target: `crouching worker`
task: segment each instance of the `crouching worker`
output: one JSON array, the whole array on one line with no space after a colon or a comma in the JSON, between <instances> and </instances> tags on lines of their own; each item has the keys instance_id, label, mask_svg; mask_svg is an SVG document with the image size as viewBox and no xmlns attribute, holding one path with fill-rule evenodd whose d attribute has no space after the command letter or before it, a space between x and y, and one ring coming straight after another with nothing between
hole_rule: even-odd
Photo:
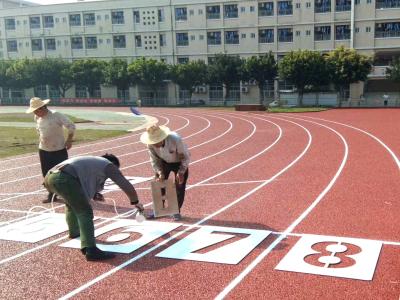
<instances>
[{"instance_id":1,"label":"crouching worker","mask_svg":"<svg viewBox=\"0 0 400 300\"><path fill-rule=\"evenodd\" d=\"M125 193L128 197L131 204L136 206L138 210L143 211L143 205L139 203L138 197L134 188L126 178L122 174L119 169L120 165L118 158L112 154L106 154L101 157L91 156L85 156L70 158L52 168L47 174L45 178L45 186L51 192L61 196L65 201L65 205L66 220L68 225L70 238L75 238L80 236L81 244L81 250L88 261L104 260L116 256L112 253L103 251L96 247L94 232L93 212L90 201L96 193L101 191L107 178L109 178L117 184Z\"/></svg>"},{"instance_id":2,"label":"crouching worker","mask_svg":"<svg viewBox=\"0 0 400 300\"><path fill-rule=\"evenodd\" d=\"M177 196L179 210L178 214L173 215L173 219L178 222L181 218L180 211L184 201L185 195L186 185L189 173L188 168L190 160L190 154L186 145L179 134L173 131L170 131L168 127L153 125L146 130L140 137L141 142L147 145L149 151L151 164L155 175L155 180L162 181L168 178L172 171L175 175L175 181ZM151 214L147 217L150 219L154 218L154 214Z\"/></svg>"}]
</instances>

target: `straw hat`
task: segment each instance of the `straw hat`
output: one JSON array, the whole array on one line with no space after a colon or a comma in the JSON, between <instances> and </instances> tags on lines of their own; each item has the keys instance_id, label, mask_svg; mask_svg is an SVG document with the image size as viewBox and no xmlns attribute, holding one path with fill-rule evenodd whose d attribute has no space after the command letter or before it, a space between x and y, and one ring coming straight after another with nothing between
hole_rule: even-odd
<instances>
[{"instance_id":1,"label":"straw hat","mask_svg":"<svg viewBox=\"0 0 400 300\"><path fill-rule=\"evenodd\" d=\"M143 143L149 145L156 144L162 141L167 137L170 132L170 130L168 127L161 125L162 126L154 125L150 127L141 135L140 140Z\"/></svg>"},{"instance_id":2,"label":"straw hat","mask_svg":"<svg viewBox=\"0 0 400 300\"><path fill-rule=\"evenodd\" d=\"M50 99L42 100L42 99L38 97L34 97L30 99L30 106L27 110L26 113L31 113L40 108L46 105L50 102Z\"/></svg>"}]
</instances>

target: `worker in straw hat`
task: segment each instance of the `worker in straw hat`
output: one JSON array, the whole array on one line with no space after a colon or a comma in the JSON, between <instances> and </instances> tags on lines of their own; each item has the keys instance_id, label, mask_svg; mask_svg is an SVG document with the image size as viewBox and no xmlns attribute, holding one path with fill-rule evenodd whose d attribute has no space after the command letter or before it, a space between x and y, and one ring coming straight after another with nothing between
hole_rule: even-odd
<instances>
[{"instance_id":1,"label":"worker in straw hat","mask_svg":"<svg viewBox=\"0 0 400 300\"><path fill-rule=\"evenodd\" d=\"M43 177L45 177L48 171L53 167L68 158L68 151L71 147L75 129L74 123L66 116L58 112L54 112L48 109L47 106L51 99L43 100L38 97L30 98L30 106L25 113L34 113L34 118L37 124L36 128L39 135L39 155L42 173ZM54 194L49 193L46 199L41 202L45 203L50 203ZM63 128L66 128L68 132L67 138L65 140ZM55 201L57 200L54 195Z\"/></svg>"},{"instance_id":2,"label":"worker in straw hat","mask_svg":"<svg viewBox=\"0 0 400 300\"><path fill-rule=\"evenodd\" d=\"M170 172L174 172L176 178L175 182L179 209L182 207L185 195L186 184L188 177L188 167L190 160L190 154L180 135L175 132L171 131L168 127L164 126L153 125L146 130L140 137L141 142L147 145L148 147L152 167L155 173L155 180L161 180L168 179ZM173 216L174 220L180 220L181 216L180 213ZM148 218L152 218L154 215L150 214Z\"/></svg>"}]
</instances>

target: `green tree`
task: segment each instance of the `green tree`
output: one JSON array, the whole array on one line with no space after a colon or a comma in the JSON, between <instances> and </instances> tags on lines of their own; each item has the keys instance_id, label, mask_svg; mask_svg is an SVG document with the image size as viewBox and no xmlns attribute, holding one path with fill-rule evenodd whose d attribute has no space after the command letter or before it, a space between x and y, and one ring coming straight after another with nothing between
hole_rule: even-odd
<instances>
[{"instance_id":1,"label":"green tree","mask_svg":"<svg viewBox=\"0 0 400 300\"><path fill-rule=\"evenodd\" d=\"M164 62L151 59L140 58L134 61L128 65L128 73L131 77L133 85L142 85L147 87L152 90L153 98L157 95L158 90L164 83L169 77L169 70L168 65Z\"/></svg>"},{"instance_id":2,"label":"green tree","mask_svg":"<svg viewBox=\"0 0 400 300\"><path fill-rule=\"evenodd\" d=\"M103 69L105 68L106 62L101 61L93 59L87 59L83 60L78 60L73 62L71 67L72 75L73 80L75 85L79 85L84 86L88 89L90 97L94 97L94 92L100 84L104 83Z\"/></svg>"},{"instance_id":3,"label":"green tree","mask_svg":"<svg viewBox=\"0 0 400 300\"><path fill-rule=\"evenodd\" d=\"M400 57L394 59L393 60L390 65L386 70L387 73L386 77L390 80L394 82L397 82L399 87L399 93L400 91Z\"/></svg>"},{"instance_id":4,"label":"green tree","mask_svg":"<svg viewBox=\"0 0 400 300\"><path fill-rule=\"evenodd\" d=\"M259 103L263 105L264 99L264 95L263 91L265 84L267 80L274 80L277 74L277 65L274 56L271 51L263 56L253 56L245 60L244 69L247 75L246 77L250 79L256 81L259 89Z\"/></svg>"},{"instance_id":5,"label":"green tree","mask_svg":"<svg viewBox=\"0 0 400 300\"><path fill-rule=\"evenodd\" d=\"M12 61L0 60L0 87L4 89L10 87L10 83L11 79L7 74L7 69L12 65ZM4 95L3 96L4 98Z\"/></svg>"},{"instance_id":6,"label":"green tree","mask_svg":"<svg viewBox=\"0 0 400 300\"><path fill-rule=\"evenodd\" d=\"M22 89L30 88L34 86L32 75L32 71L33 65L32 61L26 58L25 59L21 59L13 61L11 65L6 69L6 75L9 79L8 83L9 87L13 88Z\"/></svg>"},{"instance_id":7,"label":"green tree","mask_svg":"<svg viewBox=\"0 0 400 300\"><path fill-rule=\"evenodd\" d=\"M217 54L213 63L208 65L208 83L213 83L222 84L226 92L224 96L224 105L230 97L230 92L232 84L237 84L240 80L245 78L243 67L244 61L240 57L236 56L229 56L226 54Z\"/></svg>"},{"instance_id":8,"label":"green tree","mask_svg":"<svg viewBox=\"0 0 400 300\"><path fill-rule=\"evenodd\" d=\"M189 91L189 95L190 101L193 93L196 86L204 84L207 80L207 66L204 61L198 60L200 61L191 61L186 64L179 64L171 66L171 78L173 82L177 84L183 89Z\"/></svg>"},{"instance_id":9,"label":"green tree","mask_svg":"<svg viewBox=\"0 0 400 300\"><path fill-rule=\"evenodd\" d=\"M340 47L328 53L326 57L328 64L329 71L331 75L331 79L335 86L336 91L339 93L338 104L339 108L341 106L341 102L344 100L344 96L345 90L351 83L355 83L359 81L365 81L370 73L372 66L372 58L365 55L359 54L353 49L349 49L342 47Z\"/></svg>"},{"instance_id":10,"label":"green tree","mask_svg":"<svg viewBox=\"0 0 400 300\"><path fill-rule=\"evenodd\" d=\"M108 62L105 66L104 73L104 80L106 84L114 86L121 90L125 90L128 89L130 84L132 80L128 72L128 65L126 60L117 58L113 58L112 60Z\"/></svg>"},{"instance_id":11,"label":"green tree","mask_svg":"<svg viewBox=\"0 0 400 300\"><path fill-rule=\"evenodd\" d=\"M73 86L73 81L71 69L71 63L61 58L43 58L43 59L32 60L32 79L35 86L42 85L48 85L58 90L61 96L65 98L65 92Z\"/></svg>"},{"instance_id":12,"label":"green tree","mask_svg":"<svg viewBox=\"0 0 400 300\"><path fill-rule=\"evenodd\" d=\"M288 54L280 61L278 66L280 79L290 80L296 87L298 94L298 106L303 106L303 96L306 89L319 84L320 78L329 76L328 75L326 67L326 62L323 57L319 52L307 50L300 50L296 51L292 51Z\"/></svg>"}]
</instances>

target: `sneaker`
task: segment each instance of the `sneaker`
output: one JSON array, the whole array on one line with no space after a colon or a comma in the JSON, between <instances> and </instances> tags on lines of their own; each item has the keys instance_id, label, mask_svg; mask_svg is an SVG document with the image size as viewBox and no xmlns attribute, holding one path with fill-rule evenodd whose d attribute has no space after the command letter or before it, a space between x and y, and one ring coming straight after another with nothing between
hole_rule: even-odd
<instances>
[{"instance_id":1,"label":"sneaker","mask_svg":"<svg viewBox=\"0 0 400 300\"><path fill-rule=\"evenodd\" d=\"M151 212L149 213L144 217L148 220L152 220L156 218L155 217L154 212Z\"/></svg>"},{"instance_id":2,"label":"sneaker","mask_svg":"<svg viewBox=\"0 0 400 300\"><path fill-rule=\"evenodd\" d=\"M115 257L115 254L110 252L103 251L96 247L89 247L82 250L81 249L82 253L85 253L86 259L88 261L94 261L105 260L110 259Z\"/></svg>"},{"instance_id":3,"label":"sneaker","mask_svg":"<svg viewBox=\"0 0 400 300\"><path fill-rule=\"evenodd\" d=\"M176 214L175 214L172 216L174 221L179 221L183 218L182 217L180 213Z\"/></svg>"},{"instance_id":4,"label":"sneaker","mask_svg":"<svg viewBox=\"0 0 400 300\"><path fill-rule=\"evenodd\" d=\"M71 239L74 239L79 237L80 235L80 233L76 233L78 234L70 234L67 236ZM85 247L84 249L86 249Z\"/></svg>"},{"instance_id":5,"label":"sneaker","mask_svg":"<svg viewBox=\"0 0 400 300\"><path fill-rule=\"evenodd\" d=\"M53 193L49 193L46 199L42 200L42 203L51 203L53 195L55 195Z\"/></svg>"}]
</instances>

